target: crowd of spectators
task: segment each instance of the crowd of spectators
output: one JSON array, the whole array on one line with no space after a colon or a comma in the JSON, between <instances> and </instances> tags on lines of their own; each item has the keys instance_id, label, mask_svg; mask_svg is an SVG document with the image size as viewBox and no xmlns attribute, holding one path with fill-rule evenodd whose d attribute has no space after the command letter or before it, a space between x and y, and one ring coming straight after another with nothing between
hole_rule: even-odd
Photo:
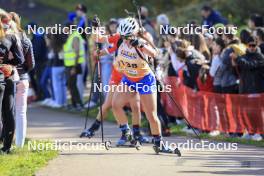
<instances>
[{"instance_id":1,"label":"crowd of spectators","mask_svg":"<svg viewBox=\"0 0 264 176\"><path fill-rule=\"evenodd\" d=\"M158 76L162 78L166 76L174 76L178 78L178 84L181 83L195 91L204 91L222 94L255 94L264 92L264 26L263 17L258 14L252 14L248 20L247 28L244 28L237 33L220 34L220 33L211 34L203 31L199 33L185 34L180 31L176 33L160 34L159 29L160 25L173 26L170 22L169 17L165 14L160 14L155 18L150 18L149 13L147 8L142 6L140 10L143 28L153 37L154 43L160 51L155 63ZM89 41L89 36L84 33L45 35L37 33L30 35L32 45L28 42L22 46L20 41L24 41L25 34L20 26L20 22L14 12L9 14L3 11L1 14L1 28L0 40L4 40L11 41L13 47L9 48L11 54L2 53L0 57L2 73L10 65L19 71L20 67L25 70L20 74L20 82L16 83L15 78L11 77L1 79L1 96L6 103L1 104L3 107L2 112L4 129L9 125L10 132L3 130L1 139L8 140L13 138L9 136L14 134L14 124L12 120L15 115L14 111L22 105L11 106L15 101L15 94L8 91L4 91L4 87L12 86L7 90L13 90L15 85L23 87L18 89L24 90L23 86L27 86L28 82L23 82L24 78L30 82L30 95L34 95L34 101L38 101L42 105L54 108L65 108L71 111L81 111L88 107L98 106L99 92L94 89L90 102L85 102L84 97L86 90L89 86L87 79L89 75L93 81L97 80L97 68L93 58L92 51L96 48L90 48ZM205 5L201 10L202 22L191 21L187 24L192 24L192 29L203 25L207 25L207 27L233 29L234 25L224 17L220 13L209 6ZM91 20L87 16L87 8L81 4L77 4L75 12L69 13L64 25L67 26L74 24L81 28L91 26ZM100 58L102 77L102 84L107 85L111 74L114 55L108 54ZM169 133L169 122L175 123L175 117L168 116L164 111L159 97L158 101L159 113L165 132ZM120 18L112 18L105 23L106 31L109 35L116 33ZM262 134L228 134L232 137L236 137L251 138L255 140L262 140ZM13 27L16 32L9 34L5 31L12 25L9 24L10 18L17 23L17 29ZM3 150L8 151L11 145L9 140ZM25 103L23 103L23 109L19 113L25 116ZM71 102L67 102L67 89L71 97ZM12 99L6 100L5 96L12 94ZM100 46L101 48L112 47L106 44ZM38 25L31 22L27 27ZM77 62L71 62L72 58L77 58ZM32 51L33 56L26 56ZM7 112L8 107L13 116ZM18 145L23 146L24 140ZM21 124L25 127L25 121ZM14 62L9 61L12 57ZM23 135L26 130L22 130ZM20 66L24 62L24 66ZM29 88L25 88L26 92Z\"/></svg>"}]
</instances>

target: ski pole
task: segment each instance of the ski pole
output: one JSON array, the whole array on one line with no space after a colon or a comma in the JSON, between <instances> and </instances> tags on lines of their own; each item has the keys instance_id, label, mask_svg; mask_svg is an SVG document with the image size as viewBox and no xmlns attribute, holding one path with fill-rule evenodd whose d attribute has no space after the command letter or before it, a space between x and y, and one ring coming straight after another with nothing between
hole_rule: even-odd
<instances>
[{"instance_id":1,"label":"ski pole","mask_svg":"<svg viewBox=\"0 0 264 176\"><path fill-rule=\"evenodd\" d=\"M101 129L101 133L102 143L104 143L104 129L103 122L104 124L103 120L102 107L102 93L99 89L99 109L100 113ZM98 74L98 78L97 82L100 87L101 85L101 68L99 54L100 49L99 48L99 43L96 43L96 49L97 55L96 55ZM99 32L97 29L96 34L96 42L100 41L99 40ZM97 15L95 15L94 18L97 18Z\"/></svg>"},{"instance_id":2,"label":"ski pole","mask_svg":"<svg viewBox=\"0 0 264 176\"><path fill-rule=\"evenodd\" d=\"M89 95L88 106L86 114L85 122L84 129L88 128L87 127L87 123L90 109L90 105L92 94L93 88L93 84L95 80L95 76L96 66L95 64L94 69L92 72L92 73L91 77L92 75L91 86Z\"/></svg>"}]
</instances>

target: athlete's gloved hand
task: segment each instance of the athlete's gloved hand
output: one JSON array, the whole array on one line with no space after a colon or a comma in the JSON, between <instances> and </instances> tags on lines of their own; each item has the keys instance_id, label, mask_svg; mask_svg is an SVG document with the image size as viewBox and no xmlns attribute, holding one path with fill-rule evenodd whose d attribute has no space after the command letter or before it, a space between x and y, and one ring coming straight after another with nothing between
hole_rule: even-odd
<instances>
[{"instance_id":1,"label":"athlete's gloved hand","mask_svg":"<svg viewBox=\"0 0 264 176\"><path fill-rule=\"evenodd\" d=\"M144 43L141 41L137 39L132 39L131 41L130 39L130 44L134 47L141 47L139 48L143 47Z\"/></svg>"},{"instance_id":2,"label":"athlete's gloved hand","mask_svg":"<svg viewBox=\"0 0 264 176\"><path fill-rule=\"evenodd\" d=\"M6 79L7 78L11 76L13 72L13 67L10 65L4 64L0 64L0 73L1 71L4 75Z\"/></svg>"},{"instance_id":3,"label":"athlete's gloved hand","mask_svg":"<svg viewBox=\"0 0 264 176\"><path fill-rule=\"evenodd\" d=\"M96 16L98 15L95 15L92 21L92 26L95 27L99 27L100 25L100 19Z\"/></svg>"}]
</instances>

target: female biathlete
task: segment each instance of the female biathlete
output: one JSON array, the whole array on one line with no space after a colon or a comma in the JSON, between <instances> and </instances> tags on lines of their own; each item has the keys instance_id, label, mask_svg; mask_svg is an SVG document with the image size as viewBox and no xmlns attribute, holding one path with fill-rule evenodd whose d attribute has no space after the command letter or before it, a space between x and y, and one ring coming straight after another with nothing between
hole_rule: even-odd
<instances>
[{"instance_id":1,"label":"female biathlete","mask_svg":"<svg viewBox=\"0 0 264 176\"><path fill-rule=\"evenodd\" d=\"M141 143L148 143L149 139L148 138L141 135L140 130L141 115L140 106L140 101L139 96L138 94L134 95L130 95L128 94L121 98L127 100L126 103L130 106L132 113L133 136L134 139L138 139ZM106 115L108 111L112 106L113 97L116 91L116 86L120 84L122 78L122 74L119 72L114 68L113 67L110 80L109 85L110 83L110 89L102 106L102 115L103 121L106 117ZM96 119L93 123L90 128L84 131L81 135L81 137L86 137L90 138L94 136L96 131L98 131L100 127L101 123L101 119L100 112L98 112ZM123 140L119 140L116 145L124 145L124 141ZM111 48L109 48L107 52L111 52ZM109 37L109 40L111 40L111 37Z\"/></svg>"},{"instance_id":2,"label":"female biathlete","mask_svg":"<svg viewBox=\"0 0 264 176\"><path fill-rule=\"evenodd\" d=\"M157 116L157 106L156 102L157 97L156 86L156 80L154 74L151 69L147 62L146 58L150 57L154 58L157 54L157 51L145 40L139 36L140 29L137 21L133 18L129 17L121 21L118 27L118 34L115 35L116 40L115 44L113 48L116 49L117 55L114 62L114 68L121 72L122 74L121 86L123 91L116 91L113 97L112 107L113 109L114 115L120 127L122 135L119 141L123 141L124 143L129 141L130 131L126 114L124 113L123 108L126 104L127 100L122 97L129 95L135 95L139 93L141 103L144 111L150 124L151 130L153 137L154 145L156 150L159 150L159 152L172 152L170 148L161 147L161 129L160 122ZM91 35L94 41L104 43L109 42L108 37L104 35L98 34ZM105 50L100 52L100 54L106 52Z\"/></svg>"},{"instance_id":3,"label":"female biathlete","mask_svg":"<svg viewBox=\"0 0 264 176\"><path fill-rule=\"evenodd\" d=\"M149 139L148 138L141 135L140 130L141 116L140 105L140 101L139 94L125 94L127 95L123 95L122 99L127 100L125 104L129 105L132 111L132 121L133 131L132 129L133 134L133 138L138 140L142 143L149 143ZM116 91L116 86L119 85L122 79L122 73L118 71L113 66L109 85L110 85L110 89L107 94L106 98L103 105L102 106L102 113L103 121L106 117L106 115L108 111L112 106L113 97ZM100 53L95 52L94 55L98 55L100 56L115 52L117 49L118 42L120 34L116 34L114 35L107 36L107 42L113 46L114 47L106 48L105 50L101 50ZM95 131L99 130L101 123L101 121L100 112L98 112L96 119L89 129L85 130L81 135L81 137L86 137L90 138L94 136L95 132ZM125 141L121 139L117 142L117 145L124 145L126 141Z\"/></svg>"}]
</instances>

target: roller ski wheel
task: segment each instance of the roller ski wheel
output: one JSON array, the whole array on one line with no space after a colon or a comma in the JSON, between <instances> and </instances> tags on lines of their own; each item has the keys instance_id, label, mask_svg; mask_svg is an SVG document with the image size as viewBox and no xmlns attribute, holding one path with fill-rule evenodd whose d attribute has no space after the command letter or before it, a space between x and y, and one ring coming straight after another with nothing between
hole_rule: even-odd
<instances>
[{"instance_id":1,"label":"roller ski wheel","mask_svg":"<svg viewBox=\"0 0 264 176\"><path fill-rule=\"evenodd\" d=\"M174 151L174 154L177 154L179 158L180 157L182 156L180 151L177 147Z\"/></svg>"},{"instance_id":2,"label":"roller ski wheel","mask_svg":"<svg viewBox=\"0 0 264 176\"><path fill-rule=\"evenodd\" d=\"M159 147L154 145L153 148L156 154L158 155L160 151Z\"/></svg>"},{"instance_id":3,"label":"roller ski wheel","mask_svg":"<svg viewBox=\"0 0 264 176\"><path fill-rule=\"evenodd\" d=\"M138 140L133 139L133 140L130 141L132 147L134 147L138 150L140 150L142 145L142 143Z\"/></svg>"},{"instance_id":4,"label":"roller ski wheel","mask_svg":"<svg viewBox=\"0 0 264 176\"><path fill-rule=\"evenodd\" d=\"M81 138L85 137L90 139L91 138L95 135L94 132L93 132L89 130L87 130L83 131L80 135L80 139Z\"/></svg>"},{"instance_id":5,"label":"roller ski wheel","mask_svg":"<svg viewBox=\"0 0 264 176\"><path fill-rule=\"evenodd\" d=\"M111 148L111 141L106 141L104 142L105 148L106 150L110 150Z\"/></svg>"}]
</instances>

